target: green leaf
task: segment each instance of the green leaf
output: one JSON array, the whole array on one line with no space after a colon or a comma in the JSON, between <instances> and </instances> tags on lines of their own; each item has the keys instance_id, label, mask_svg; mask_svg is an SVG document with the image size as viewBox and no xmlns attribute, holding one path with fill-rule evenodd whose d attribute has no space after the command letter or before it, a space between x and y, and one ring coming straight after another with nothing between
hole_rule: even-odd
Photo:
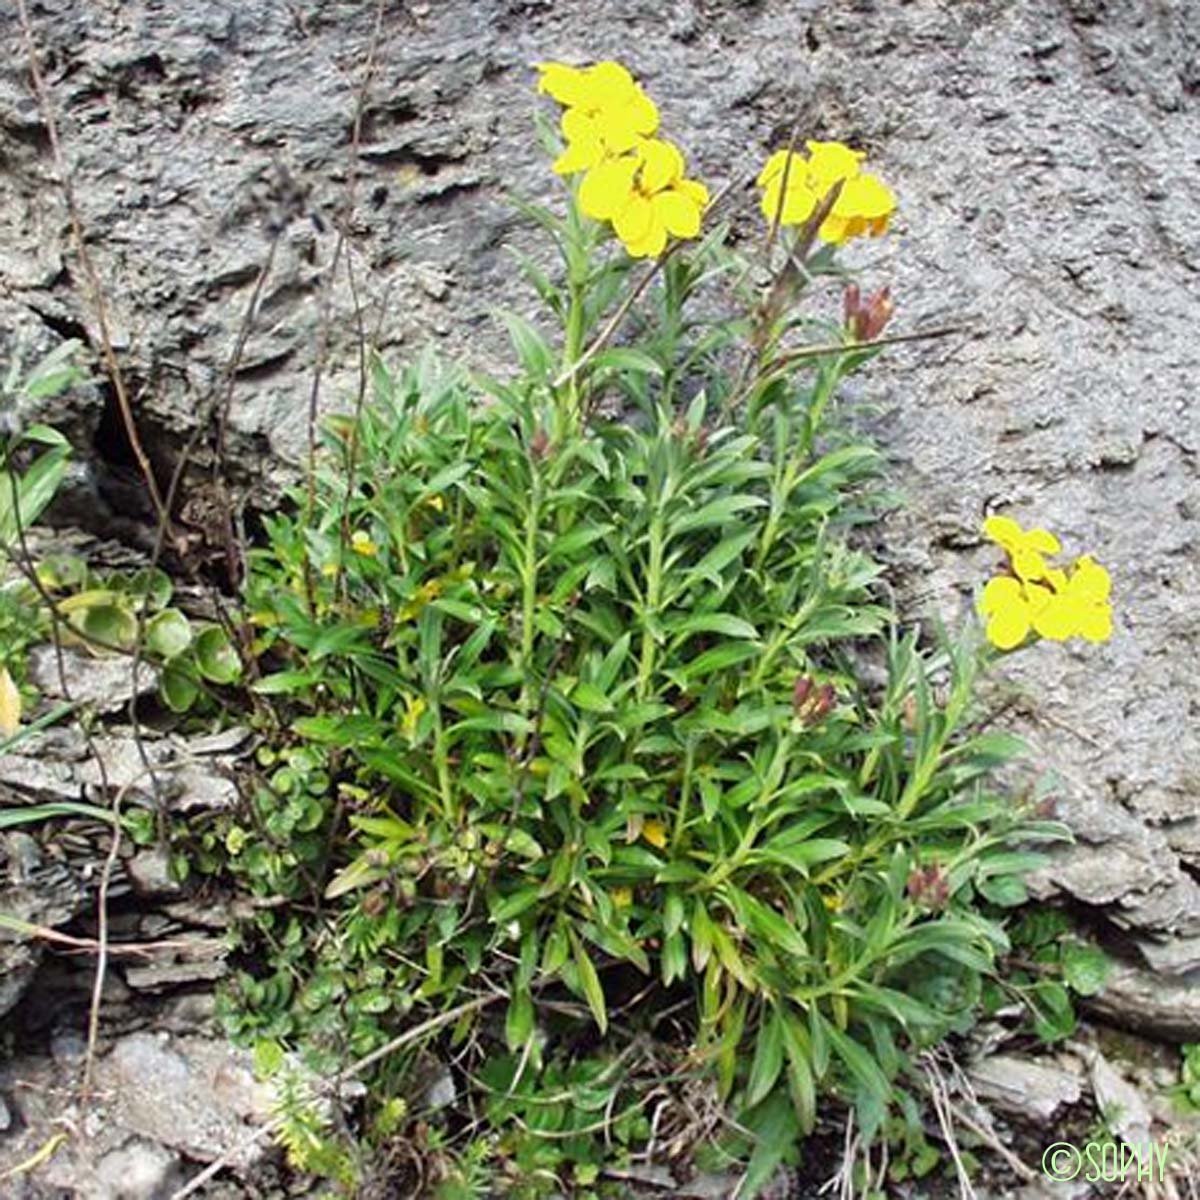
<instances>
[{"instance_id":1,"label":"green leaf","mask_svg":"<svg viewBox=\"0 0 1200 1200\"><path fill-rule=\"evenodd\" d=\"M362 855L340 871L331 879L324 892L324 898L333 899L349 892L386 878L390 871L387 867L376 864L366 855Z\"/></svg>"},{"instance_id":2,"label":"green leaf","mask_svg":"<svg viewBox=\"0 0 1200 1200\"><path fill-rule=\"evenodd\" d=\"M679 673L688 681L699 680L753 658L761 654L761 647L753 642L742 641L723 643L702 653L682 667Z\"/></svg>"},{"instance_id":3,"label":"green leaf","mask_svg":"<svg viewBox=\"0 0 1200 1200\"><path fill-rule=\"evenodd\" d=\"M1047 1045L1059 1041L1073 1033L1076 1026L1076 1015L1068 992L1061 984L1050 981L1042 981L1034 986L1029 997L1035 1011L1034 1030Z\"/></svg>"},{"instance_id":4,"label":"green leaf","mask_svg":"<svg viewBox=\"0 0 1200 1200\"><path fill-rule=\"evenodd\" d=\"M731 523L739 513L749 509L767 506L768 501L761 496L743 495L723 496L709 502L693 512L676 518L670 522L668 529L668 539L677 537L684 533Z\"/></svg>"},{"instance_id":5,"label":"green leaf","mask_svg":"<svg viewBox=\"0 0 1200 1200\"><path fill-rule=\"evenodd\" d=\"M225 633L219 626L210 625L201 629L195 638L194 651L196 662L201 674L210 681L219 684L233 684L241 675L240 659Z\"/></svg>"},{"instance_id":6,"label":"green leaf","mask_svg":"<svg viewBox=\"0 0 1200 1200\"><path fill-rule=\"evenodd\" d=\"M660 363L644 352L630 347L618 347L605 350L593 357L591 364L591 370L611 369L616 370L626 370L660 377L665 373Z\"/></svg>"},{"instance_id":7,"label":"green leaf","mask_svg":"<svg viewBox=\"0 0 1200 1200\"><path fill-rule=\"evenodd\" d=\"M145 604L150 611L163 610L172 596L173 587L170 577L159 568L145 568L137 571L131 576L125 590L132 597Z\"/></svg>"},{"instance_id":8,"label":"green leaf","mask_svg":"<svg viewBox=\"0 0 1200 1200\"><path fill-rule=\"evenodd\" d=\"M572 690L570 697L573 704L584 711L603 714L610 713L614 710L614 706L604 691L592 684L585 681L578 681Z\"/></svg>"},{"instance_id":9,"label":"green leaf","mask_svg":"<svg viewBox=\"0 0 1200 1200\"><path fill-rule=\"evenodd\" d=\"M318 671L280 671L263 677L254 683L251 690L263 694L284 694L307 691L316 685L322 677Z\"/></svg>"},{"instance_id":10,"label":"green leaf","mask_svg":"<svg viewBox=\"0 0 1200 1200\"><path fill-rule=\"evenodd\" d=\"M110 810L87 804L69 801L62 801L35 805L8 807L0 811L0 831L26 824L36 823L55 818L82 817L106 822L110 824L114 823L114 816Z\"/></svg>"},{"instance_id":11,"label":"green leaf","mask_svg":"<svg viewBox=\"0 0 1200 1200\"><path fill-rule=\"evenodd\" d=\"M505 1032L508 1049L515 1053L520 1051L530 1039L534 1030L534 1008L531 995L527 987L520 987L515 990L510 1000L506 1016Z\"/></svg>"},{"instance_id":12,"label":"green leaf","mask_svg":"<svg viewBox=\"0 0 1200 1200\"><path fill-rule=\"evenodd\" d=\"M838 1029L835 1024L821 1017L825 1027L824 1031L834 1054L843 1065L858 1088L886 1108L892 1099L892 1086L869 1052L852 1037Z\"/></svg>"},{"instance_id":13,"label":"green leaf","mask_svg":"<svg viewBox=\"0 0 1200 1200\"><path fill-rule=\"evenodd\" d=\"M585 522L558 538L552 543L547 561L572 558L580 551L606 535L615 527L610 524L600 525Z\"/></svg>"},{"instance_id":14,"label":"green leaf","mask_svg":"<svg viewBox=\"0 0 1200 1200\"><path fill-rule=\"evenodd\" d=\"M773 1004L768 1012L763 1014L757 1036L754 1056L747 1085L746 1103L752 1107L764 1099L774 1087L783 1067L784 1051L783 1019L777 1008Z\"/></svg>"},{"instance_id":15,"label":"green leaf","mask_svg":"<svg viewBox=\"0 0 1200 1200\"><path fill-rule=\"evenodd\" d=\"M554 355L547 341L529 322L515 313L505 311L498 314L500 319L507 329L515 350L525 371L536 380L545 379L550 373L554 364Z\"/></svg>"},{"instance_id":16,"label":"green leaf","mask_svg":"<svg viewBox=\"0 0 1200 1200\"><path fill-rule=\"evenodd\" d=\"M1016 907L1027 902L1028 893L1024 883L1019 877L1010 875L982 879L978 884L978 891L988 901L1001 907Z\"/></svg>"},{"instance_id":17,"label":"green leaf","mask_svg":"<svg viewBox=\"0 0 1200 1200\"><path fill-rule=\"evenodd\" d=\"M153 616L145 625L147 649L162 659L169 660L177 657L186 651L192 643L192 634L190 625L183 613L176 609L167 609Z\"/></svg>"},{"instance_id":18,"label":"green leaf","mask_svg":"<svg viewBox=\"0 0 1200 1200\"><path fill-rule=\"evenodd\" d=\"M607 1031L607 1016L604 992L596 970L582 942L572 929L568 931L572 945L574 961L584 994L602 1035Z\"/></svg>"},{"instance_id":19,"label":"green leaf","mask_svg":"<svg viewBox=\"0 0 1200 1200\"><path fill-rule=\"evenodd\" d=\"M1094 996L1103 990L1113 966L1112 961L1100 947L1091 944L1069 943L1063 948L1061 961L1065 982L1080 996Z\"/></svg>"},{"instance_id":20,"label":"green leaf","mask_svg":"<svg viewBox=\"0 0 1200 1200\"><path fill-rule=\"evenodd\" d=\"M807 1135L815 1125L817 1107L816 1090L807 1031L802 1023L789 1013L784 1015L782 1031L788 1067L788 1085L793 1107L800 1125L800 1133Z\"/></svg>"},{"instance_id":21,"label":"green leaf","mask_svg":"<svg viewBox=\"0 0 1200 1200\"><path fill-rule=\"evenodd\" d=\"M839 839L825 838L813 838L808 841L777 846L773 841L750 857L757 861L777 862L796 869L806 876L812 866L841 857L849 853L851 848L848 843Z\"/></svg>"},{"instance_id":22,"label":"green leaf","mask_svg":"<svg viewBox=\"0 0 1200 1200\"><path fill-rule=\"evenodd\" d=\"M163 701L173 712L180 713L188 711L201 693L198 684L185 670L175 666L168 665L162 669L159 684L159 693Z\"/></svg>"},{"instance_id":23,"label":"green leaf","mask_svg":"<svg viewBox=\"0 0 1200 1200\"><path fill-rule=\"evenodd\" d=\"M127 609L116 604L102 604L84 609L78 627L84 635L105 647L129 650L133 648L137 635L137 620L134 614Z\"/></svg>"},{"instance_id":24,"label":"green leaf","mask_svg":"<svg viewBox=\"0 0 1200 1200\"><path fill-rule=\"evenodd\" d=\"M535 904L539 898L539 889L535 887L524 887L498 901L492 906L491 913L493 924L502 925L506 924Z\"/></svg>"},{"instance_id":25,"label":"green leaf","mask_svg":"<svg viewBox=\"0 0 1200 1200\"><path fill-rule=\"evenodd\" d=\"M706 613L694 615L666 623L666 627L669 633L674 635L677 643L696 633L710 633L719 634L735 638L758 639L759 635L755 627L748 621L727 613Z\"/></svg>"},{"instance_id":26,"label":"green leaf","mask_svg":"<svg viewBox=\"0 0 1200 1200\"><path fill-rule=\"evenodd\" d=\"M738 1200L752 1200L769 1181L785 1158L794 1156L801 1125L792 1106L784 1096L775 1092L749 1113L740 1114L740 1123L751 1131L755 1138L754 1147L744 1176L736 1192Z\"/></svg>"}]
</instances>

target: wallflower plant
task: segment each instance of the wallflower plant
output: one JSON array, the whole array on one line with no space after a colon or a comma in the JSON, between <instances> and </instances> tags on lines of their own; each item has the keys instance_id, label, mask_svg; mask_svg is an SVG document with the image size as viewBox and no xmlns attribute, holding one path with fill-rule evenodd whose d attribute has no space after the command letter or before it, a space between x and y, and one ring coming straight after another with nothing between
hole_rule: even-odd
<instances>
[{"instance_id":1,"label":"wallflower plant","mask_svg":"<svg viewBox=\"0 0 1200 1200\"><path fill-rule=\"evenodd\" d=\"M661 135L659 111L624 66L544 64L536 87L562 109L553 171L568 183L561 201L523 206L562 255L562 276L524 264L560 335L508 315L518 365L509 379L486 378L424 358L401 370L371 358L372 402L330 425L312 485L319 502L307 523L305 497L265 521L269 544L253 553L246 587L262 696L276 720L246 812L222 816L206 837L211 869L233 866L256 892L292 903L262 910L242 937L264 969L239 974L228 1014L274 1063L283 1044L302 1046L327 1074L416 1027L450 1069L474 1135L457 1135L423 1107L419 1044L381 1058L370 1078L368 1126L409 1147L395 1162L434 1161L446 1196L467 1169L507 1195L600 1194L599 1165L625 1163L651 1136L644 1098L656 1093L658 1145L719 1144L746 1166L740 1197L753 1196L830 1107L853 1106L865 1137L878 1136L889 1113L914 1113L915 1053L965 1025L1008 943L1001 910L1020 902L1034 844L1066 832L989 781L1020 743L981 724L972 689L983 658L971 636L925 644L880 601L879 568L855 543L854 529L878 512L877 455L835 415L839 383L871 359L893 304L887 291L849 297L842 320L797 313L807 280L837 269L832 248L887 229L896 201L855 150L827 141L772 155L761 172L764 245L776 222L797 234L767 289L754 291L702 184L688 177L681 152ZM989 636L1017 646L1030 633L1099 632L1108 578L1087 558L1065 573L1043 564L1053 538L994 524L1018 571L984 594ZM882 687L863 683L857 663L873 652L887 665ZM820 337L819 354L794 341L798 329ZM635 259L658 259L638 282Z\"/></svg>"}]
</instances>

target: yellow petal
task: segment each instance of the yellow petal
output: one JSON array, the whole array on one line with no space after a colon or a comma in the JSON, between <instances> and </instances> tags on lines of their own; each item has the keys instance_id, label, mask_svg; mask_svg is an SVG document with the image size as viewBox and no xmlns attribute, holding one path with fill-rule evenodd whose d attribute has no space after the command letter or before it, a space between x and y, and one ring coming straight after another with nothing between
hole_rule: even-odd
<instances>
[{"instance_id":1,"label":"yellow petal","mask_svg":"<svg viewBox=\"0 0 1200 1200\"><path fill-rule=\"evenodd\" d=\"M1005 549L1010 550L1019 544L1023 534L1021 527L1016 521L1008 517L998 516L991 516L984 521L983 528L985 535Z\"/></svg>"},{"instance_id":2,"label":"yellow petal","mask_svg":"<svg viewBox=\"0 0 1200 1200\"><path fill-rule=\"evenodd\" d=\"M860 162L866 157L864 153L855 151L841 143L808 141L806 145L809 152L808 171L809 178L816 188L823 193L839 180L848 179L858 174Z\"/></svg>"},{"instance_id":3,"label":"yellow petal","mask_svg":"<svg viewBox=\"0 0 1200 1200\"><path fill-rule=\"evenodd\" d=\"M1075 635L1079 627L1080 607L1067 596L1056 595L1033 615L1032 622L1034 629L1040 636L1056 641L1064 641Z\"/></svg>"},{"instance_id":4,"label":"yellow petal","mask_svg":"<svg viewBox=\"0 0 1200 1200\"><path fill-rule=\"evenodd\" d=\"M1047 568L1041 554L1023 545L1011 551L1011 558L1013 569L1019 578L1023 580L1032 581L1044 579L1047 574Z\"/></svg>"},{"instance_id":5,"label":"yellow petal","mask_svg":"<svg viewBox=\"0 0 1200 1200\"><path fill-rule=\"evenodd\" d=\"M1090 556L1084 555L1076 561L1074 571L1067 587L1071 594L1083 600L1098 602L1106 602L1111 592L1111 578L1107 570L1094 561Z\"/></svg>"},{"instance_id":6,"label":"yellow petal","mask_svg":"<svg viewBox=\"0 0 1200 1200\"><path fill-rule=\"evenodd\" d=\"M15 735L19 728L22 708L20 692L13 681L7 668L2 668L0 672L0 733L7 737Z\"/></svg>"},{"instance_id":7,"label":"yellow petal","mask_svg":"<svg viewBox=\"0 0 1200 1200\"><path fill-rule=\"evenodd\" d=\"M979 606L979 611L985 615L1007 610L1025 603L1024 593L1018 580L1007 576L992 578L985 587Z\"/></svg>"},{"instance_id":8,"label":"yellow petal","mask_svg":"<svg viewBox=\"0 0 1200 1200\"><path fill-rule=\"evenodd\" d=\"M864 174L845 180L833 210L840 215L850 215L868 219L886 218L896 207L895 196L876 176Z\"/></svg>"},{"instance_id":9,"label":"yellow petal","mask_svg":"<svg viewBox=\"0 0 1200 1200\"><path fill-rule=\"evenodd\" d=\"M758 176L756 182L759 187L764 187L782 176L790 153L786 150L780 150L773 153L768 159ZM793 155L793 168L788 172L790 177L794 178L797 172L803 173L802 160Z\"/></svg>"},{"instance_id":10,"label":"yellow petal","mask_svg":"<svg viewBox=\"0 0 1200 1200\"><path fill-rule=\"evenodd\" d=\"M659 112L654 103L640 88L636 88L627 101L623 113L625 121L640 135L647 137L651 135L657 130L659 123Z\"/></svg>"},{"instance_id":11,"label":"yellow petal","mask_svg":"<svg viewBox=\"0 0 1200 1200\"><path fill-rule=\"evenodd\" d=\"M587 84L597 92L617 95L634 89L638 86L629 71L622 65L614 61L608 60L597 63L587 71Z\"/></svg>"},{"instance_id":12,"label":"yellow petal","mask_svg":"<svg viewBox=\"0 0 1200 1200\"><path fill-rule=\"evenodd\" d=\"M831 213L822 224L817 232L821 239L833 245L841 245L854 234L849 220L835 215Z\"/></svg>"},{"instance_id":13,"label":"yellow petal","mask_svg":"<svg viewBox=\"0 0 1200 1200\"><path fill-rule=\"evenodd\" d=\"M699 233L701 222L700 210L691 199L673 189L658 193L651 200L657 222L662 224L671 236L683 238L693 238Z\"/></svg>"},{"instance_id":14,"label":"yellow petal","mask_svg":"<svg viewBox=\"0 0 1200 1200\"><path fill-rule=\"evenodd\" d=\"M1024 544L1029 548L1044 554L1058 554L1062 548L1059 539L1048 531L1042 528L1034 528L1024 533L1022 537Z\"/></svg>"},{"instance_id":15,"label":"yellow petal","mask_svg":"<svg viewBox=\"0 0 1200 1200\"><path fill-rule=\"evenodd\" d=\"M702 212L709 204L709 191L703 183L693 179L681 179L675 185L674 190L679 191L691 200Z\"/></svg>"},{"instance_id":16,"label":"yellow petal","mask_svg":"<svg viewBox=\"0 0 1200 1200\"><path fill-rule=\"evenodd\" d=\"M649 237L655 223L653 208L649 200L637 193L630 193L623 207L612 216L614 230L624 243L639 242Z\"/></svg>"},{"instance_id":17,"label":"yellow petal","mask_svg":"<svg viewBox=\"0 0 1200 1200\"><path fill-rule=\"evenodd\" d=\"M579 142L593 143L602 141L602 124L599 118L587 110L580 108L569 108L564 111L560 119L560 125L564 138L568 144Z\"/></svg>"},{"instance_id":18,"label":"yellow petal","mask_svg":"<svg viewBox=\"0 0 1200 1200\"><path fill-rule=\"evenodd\" d=\"M682 177L684 169L683 157L677 148L671 143L656 138L642 142L639 152L642 162L640 181L645 190L652 193L662 191Z\"/></svg>"},{"instance_id":19,"label":"yellow petal","mask_svg":"<svg viewBox=\"0 0 1200 1200\"><path fill-rule=\"evenodd\" d=\"M782 210L780 206L781 184L776 181L767 186L760 206L768 223L774 223L778 212L780 225L787 226L801 224L811 216L817 204L815 195L803 185L789 186L783 197Z\"/></svg>"},{"instance_id":20,"label":"yellow petal","mask_svg":"<svg viewBox=\"0 0 1200 1200\"><path fill-rule=\"evenodd\" d=\"M639 165L636 159L627 157L602 161L587 171L580 188L579 195L580 207L584 214L596 220L609 220L627 205L633 193L633 179Z\"/></svg>"},{"instance_id":21,"label":"yellow petal","mask_svg":"<svg viewBox=\"0 0 1200 1200\"><path fill-rule=\"evenodd\" d=\"M988 639L998 648L1004 650L1012 649L1024 641L1030 631L1030 621L1028 611L1025 607L1017 605L994 613L987 622L986 633Z\"/></svg>"},{"instance_id":22,"label":"yellow petal","mask_svg":"<svg viewBox=\"0 0 1200 1200\"><path fill-rule=\"evenodd\" d=\"M667 240L667 234L664 226L654 221L644 237L624 241L626 252L633 258L652 258L657 257L664 251Z\"/></svg>"},{"instance_id":23,"label":"yellow petal","mask_svg":"<svg viewBox=\"0 0 1200 1200\"><path fill-rule=\"evenodd\" d=\"M643 823L641 834L642 838L658 848L665 848L667 841L666 830L663 824L655 820L647 820Z\"/></svg>"},{"instance_id":24,"label":"yellow petal","mask_svg":"<svg viewBox=\"0 0 1200 1200\"><path fill-rule=\"evenodd\" d=\"M560 103L567 105L576 104L585 92L587 75L584 70L560 63L547 62L536 65L541 75L537 89L539 93L547 94Z\"/></svg>"},{"instance_id":25,"label":"yellow petal","mask_svg":"<svg viewBox=\"0 0 1200 1200\"><path fill-rule=\"evenodd\" d=\"M628 887L615 887L611 893L611 898L615 907L621 908L631 906L633 897L632 889Z\"/></svg>"},{"instance_id":26,"label":"yellow petal","mask_svg":"<svg viewBox=\"0 0 1200 1200\"><path fill-rule=\"evenodd\" d=\"M602 161L605 155L604 145L599 139L581 139L569 142L563 152L555 161L552 167L554 174L567 175L590 169Z\"/></svg>"},{"instance_id":27,"label":"yellow petal","mask_svg":"<svg viewBox=\"0 0 1200 1200\"><path fill-rule=\"evenodd\" d=\"M1113 631L1112 611L1110 606L1106 604L1087 605L1079 614L1078 631L1081 636L1091 642L1103 642L1109 640Z\"/></svg>"}]
</instances>

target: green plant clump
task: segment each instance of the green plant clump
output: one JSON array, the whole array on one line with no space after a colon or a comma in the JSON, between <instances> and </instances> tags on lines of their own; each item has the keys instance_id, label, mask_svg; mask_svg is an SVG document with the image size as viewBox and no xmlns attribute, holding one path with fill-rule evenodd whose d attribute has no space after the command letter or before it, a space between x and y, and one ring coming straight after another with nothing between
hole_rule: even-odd
<instances>
[{"instance_id":1,"label":"green plant clump","mask_svg":"<svg viewBox=\"0 0 1200 1200\"><path fill-rule=\"evenodd\" d=\"M207 870L229 865L260 896L294 903L262 911L241 934L247 957L227 1010L241 1035L302 1048L329 1075L416 1028L429 1029L371 1065L369 1108L394 1114L375 1146L446 1144L417 1080L429 1049L455 1061L456 1111L474 1113L473 1130L424 1184L446 1195L475 1194L462 1179L506 1178L511 1195L601 1195L604 1171L644 1146L652 1091L677 1121L702 1110L736 1117L750 1196L795 1149L829 1101L854 1107L859 1130L873 1137L913 1086L915 1053L971 1023L985 982L1010 944L998 913L1025 898L1019 877L1041 859L1027 848L1066 831L989 784L989 772L1020 750L1015 738L982 727L972 688L988 652L974 633L927 648L897 627L876 586L880 571L852 534L877 508L876 453L833 415L838 387L877 353L863 327L796 315L804 285L838 271L832 246L813 248L823 211L781 240L789 255L762 295L716 222L701 242L675 243L646 279L603 222L585 216L573 185L565 215L527 206L563 257L564 282L525 265L564 336L558 349L529 321L507 316L521 368L512 380L477 379L426 358L401 371L371 359L372 400L332 423L312 471L251 556L245 594L263 696L278 718L245 810L207 831ZM612 315L628 295L638 297L620 345ZM873 655L887 667L882 683L866 684L860 664ZM788 339L816 335L820 352L798 354ZM734 300L735 318L700 317ZM703 1127L720 1144L721 1120Z\"/></svg>"}]
</instances>

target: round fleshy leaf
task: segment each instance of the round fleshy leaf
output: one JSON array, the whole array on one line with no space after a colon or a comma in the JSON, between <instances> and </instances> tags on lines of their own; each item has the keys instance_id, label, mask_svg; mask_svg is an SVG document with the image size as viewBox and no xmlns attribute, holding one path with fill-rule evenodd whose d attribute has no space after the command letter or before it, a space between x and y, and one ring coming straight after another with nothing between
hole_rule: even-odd
<instances>
[{"instance_id":1,"label":"round fleshy leaf","mask_svg":"<svg viewBox=\"0 0 1200 1200\"><path fill-rule=\"evenodd\" d=\"M188 711L199 695L199 688L195 681L179 668L168 666L162 672L159 685L159 694L166 706L175 712L180 713Z\"/></svg>"},{"instance_id":2,"label":"round fleshy leaf","mask_svg":"<svg viewBox=\"0 0 1200 1200\"><path fill-rule=\"evenodd\" d=\"M85 609L80 613L78 626L83 634L97 643L97 648L109 648L123 650L132 649L137 637L137 621L131 610L116 604L100 604Z\"/></svg>"},{"instance_id":3,"label":"round fleshy leaf","mask_svg":"<svg viewBox=\"0 0 1200 1200\"><path fill-rule=\"evenodd\" d=\"M197 635L194 647L195 659L201 673L206 679L219 684L229 684L237 680L241 673L241 664L236 652L222 629L217 626L208 626Z\"/></svg>"},{"instance_id":4,"label":"round fleshy leaf","mask_svg":"<svg viewBox=\"0 0 1200 1200\"><path fill-rule=\"evenodd\" d=\"M185 652L192 643L191 627L187 619L178 609L170 608L158 613L146 623L146 643L151 652L163 659L170 660Z\"/></svg>"}]
</instances>

